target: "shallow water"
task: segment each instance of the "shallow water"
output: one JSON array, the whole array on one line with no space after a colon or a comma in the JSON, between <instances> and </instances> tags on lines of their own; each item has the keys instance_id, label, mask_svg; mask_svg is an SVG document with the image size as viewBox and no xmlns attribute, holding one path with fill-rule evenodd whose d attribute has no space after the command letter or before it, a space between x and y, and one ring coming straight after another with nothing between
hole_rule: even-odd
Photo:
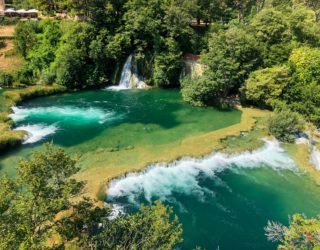
<instances>
[{"instance_id":1,"label":"shallow water","mask_svg":"<svg viewBox=\"0 0 320 250\"><path fill-rule=\"evenodd\" d=\"M124 149L128 147L164 145L182 140L187 137L208 132L238 123L241 117L241 112L235 110L231 111L221 111L211 108L205 109L193 107L183 102L179 92L175 90L145 90L109 91L101 90L59 95L35 99L13 109L12 119L16 121L16 129L25 129L30 135L23 147L3 156L0 160L0 166L2 170L14 174L12 166L16 165L19 158L29 155L31 151L37 149L43 142L52 141L56 144L64 147L72 153L83 154L100 149L107 148Z\"/></svg>"}]
</instances>

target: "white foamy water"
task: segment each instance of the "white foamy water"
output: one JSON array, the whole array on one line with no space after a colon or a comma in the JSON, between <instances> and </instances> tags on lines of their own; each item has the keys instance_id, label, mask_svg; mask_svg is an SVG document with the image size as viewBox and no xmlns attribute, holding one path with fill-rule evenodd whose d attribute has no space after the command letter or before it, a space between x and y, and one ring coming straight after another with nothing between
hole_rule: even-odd
<instances>
[{"instance_id":1,"label":"white foamy water","mask_svg":"<svg viewBox=\"0 0 320 250\"><path fill-rule=\"evenodd\" d=\"M118 216L123 215L125 214L124 209L124 207L118 204L112 204L111 212L108 217L109 220L113 220L117 218Z\"/></svg>"},{"instance_id":2,"label":"white foamy water","mask_svg":"<svg viewBox=\"0 0 320 250\"><path fill-rule=\"evenodd\" d=\"M28 118L37 117L37 118L61 120L73 120L79 122L96 122L103 123L108 120L115 118L115 113L102 110L102 109L94 107L84 108L75 107L71 106L67 106L59 107L54 106L52 107L48 107L26 108L12 107L13 113L9 116L16 122L25 121Z\"/></svg>"},{"instance_id":3,"label":"white foamy water","mask_svg":"<svg viewBox=\"0 0 320 250\"><path fill-rule=\"evenodd\" d=\"M108 196L111 201L122 197L126 197L130 203L139 204L139 199L143 195L146 200L150 202L154 197L155 199L168 200L175 193L190 195L194 195L201 200L210 191L200 186L198 176L202 174L210 178L214 178L216 173L222 172L227 169L234 169L245 168L250 169L254 168L269 167L277 171L284 170L297 170L295 163L280 146L277 141L267 141L264 147L255 151L232 155L227 155L220 153L213 154L203 159L183 159L170 164L160 164L152 165L145 172L130 174L128 176L112 181L107 191Z\"/></svg>"},{"instance_id":4,"label":"white foamy water","mask_svg":"<svg viewBox=\"0 0 320 250\"><path fill-rule=\"evenodd\" d=\"M132 53L127 59L123 67L119 84L118 86L113 86L106 88L109 90L113 90L117 91L131 89L133 88L142 89L146 88L146 84L137 74L134 69L135 68L133 64L132 65L133 55Z\"/></svg>"},{"instance_id":5,"label":"white foamy water","mask_svg":"<svg viewBox=\"0 0 320 250\"><path fill-rule=\"evenodd\" d=\"M28 125L20 126L14 129L15 130L22 130L27 132L29 134L28 135L24 141L23 144L31 144L39 141L43 139L49 135L54 134L58 129L59 128L54 125L48 125L50 126L43 124L37 124L33 125Z\"/></svg>"}]
</instances>

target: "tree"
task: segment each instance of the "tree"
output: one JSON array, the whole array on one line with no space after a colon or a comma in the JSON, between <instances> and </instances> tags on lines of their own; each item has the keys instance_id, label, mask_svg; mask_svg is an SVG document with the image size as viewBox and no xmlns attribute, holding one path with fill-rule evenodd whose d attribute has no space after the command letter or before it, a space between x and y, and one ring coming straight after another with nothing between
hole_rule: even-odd
<instances>
[{"instance_id":1,"label":"tree","mask_svg":"<svg viewBox=\"0 0 320 250\"><path fill-rule=\"evenodd\" d=\"M45 20L39 23L39 30L41 30L37 36L37 41L32 50L28 52L27 59L29 62L29 68L32 69L34 77L38 77L41 76L42 71L47 69L50 65L55 59L55 53L59 45L60 40L62 35L61 27L60 26L60 22L56 21L49 20Z\"/></svg>"},{"instance_id":2,"label":"tree","mask_svg":"<svg viewBox=\"0 0 320 250\"><path fill-rule=\"evenodd\" d=\"M200 77L195 78L187 77L186 78L182 80L182 89L181 89L183 100L189 103L190 103L195 106L202 106L207 105L214 104L218 102L216 93L219 93L220 88L216 81L212 81L210 76L210 72L209 71L205 71L203 75Z\"/></svg>"},{"instance_id":3,"label":"tree","mask_svg":"<svg viewBox=\"0 0 320 250\"><path fill-rule=\"evenodd\" d=\"M240 28L232 27L226 31L220 31L217 33L213 33L211 38L209 40L209 50L202 55L202 61L207 67L203 76L195 80L193 85L191 80L186 80L182 85L182 91L184 99L192 103L196 103L199 105L206 105L219 102L228 95L232 93L237 93L239 89L247 78L251 71L255 70L260 65L260 56L255 38L242 29Z\"/></svg>"},{"instance_id":4,"label":"tree","mask_svg":"<svg viewBox=\"0 0 320 250\"><path fill-rule=\"evenodd\" d=\"M299 214L294 214L290 219L288 227L276 222L269 221L267 226L265 227L266 235L269 240L273 242L279 242L278 249L318 249L320 246L320 237L319 233L320 223L320 217L310 218L310 219L303 215Z\"/></svg>"},{"instance_id":5,"label":"tree","mask_svg":"<svg viewBox=\"0 0 320 250\"><path fill-rule=\"evenodd\" d=\"M15 33L14 37L15 37L14 41L15 49L25 58L26 58L28 53L31 51L37 40L36 37L36 32L38 28L38 22L34 21L27 21L25 22L20 22L16 25L15 29Z\"/></svg>"},{"instance_id":6,"label":"tree","mask_svg":"<svg viewBox=\"0 0 320 250\"><path fill-rule=\"evenodd\" d=\"M68 25L68 29L61 38L61 44L57 50L56 54L56 58L54 62L51 66L56 75L56 82L71 89L76 88L83 88L104 83L100 78L100 73L105 73L100 71L96 72L96 68L94 55L92 52L90 58L90 50L93 52L90 46L95 38L94 28L91 24L85 23L75 23Z\"/></svg>"},{"instance_id":7,"label":"tree","mask_svg":"<svg viewBox=\"0 0 320 250\"><path fill-rule=\"evenodd\" d=\"M287 36L288 25L285 19L283 14L279 11L272 9L264 9L256 15L253 19L251 23L251 27L253 27L255 33L258 40L261 42L269 44L269 45L278 43L284 40Z\"/></svg>"},{"instance_id":8,"label":"tree","mask_svg":"<svg viewBox=\"0 0 320 250\"><path fill-rule=\"evenodd\" d=\"M254 16L250 23L250 27L255 37L259 44L259 49L263 62L263 67L272 67L276 65L282 64L286 62L295 44L290 40L291 36L286 14L279 11L271 8L272 9L264 9Z\"/></svg>"},{"instance_id":9,"label":"tree","mask_svg":"<svg viewBox=\"0 0 320 250\"><path fill-rule=\"evenodd\" d=\"M172 209L157 201L154 206L142 206L140 210L135 213L111 219L111 207L96 207L92 201L85 197L77 201L73 198L80 196L84 186L83 182L76 181L73 177L79 170L76 160L67 155L63 149L55 147L51 144L46 144L43 151L33 153L31 159L22 161L18 170L18 177L15 181L3 176L0 180L0 248L10 250L23 249L64 249L65 243L74 244L85 249L101 250L106 249L171 249L182 240L182 230L177 218L173 216ZM49 244L53 236L60 237L60 241Z\"/></svg>"},{"instance_id":10,"label":"tree","mask_svg":"<svg viewBox=\"0 0 320 250\"><path fill-rule=\"evenodd\" d=\"M283 98L283 92L285 88L289 83L291 79L290 69L285 66L276 66L274 67L255 71L251 73L249 77L246 81L245 85L242 90L242 94L243 93L246 100L250 101L257 105L268 106L274 106L273 104L277 101Z\"/></svg>"},{"instance_id":11,"label":"tree","mask_svg":"<svg viewBox=\"0 0 320 250\"><path fill-rule=\"evenodd\" d=\"M153 81L157 86L164 87L172 85L178 85L179 79L179 75L182 65L181 57L181 53L175 40L169 38L162 42L165 43L159 46L163 47L156 50L160 51L155 55L154 63L153 76Z\"/></svg>"},{"instance_id":12,"label":"tree","mask_svg":"<svg viewBox=\"0 0 320 250\"><path fill-rule=\"evenodd\" d=\"M268 129L269 133L273 135L277 139L283 142L287 142L290 143L294 142L296 134L303 131L305 126L305 124L303 120L299 114L291 111L287 109L282 109L284 110L277 111L273 116L272 115L268 121Z\"/></svg>"},{"instance_id":13,"label":"tree","mask_svg":"<svg viewBox=\"0 0 320 250\"><path fill-rule=\"evenodd\" d=\"M31 159L22 161L19 168L17 180L1 179L2 185L0 193L0 206L1 210L0 219L0 244L2 249L40 249L45 247L46 240L52 235L55 224L54 219L59 212L69 209L72 205L70 199L79 193L84 184L76 181L70 176L76 173L79 169L75 164L75 160L66 155L62 149L55 149L49 143L45 148L45 152L38 152L34 153Z\"/></svg>"},{"instance_id":14,"label":"tree","mask_svg":"<svg viewBox=\"0 0 320 250\"><path fill-rule=\"evenodd\" d=\"M312 48L307 46L303 46L294 50L293 51L289 59L289 62L292 69L295 73L296 78L302 83L307 84L313 82L313 81L320 82L320 49L318 48Z\"/></svg>"},{"instance_id":15,"label":"tree","mask_svg":"<svg viewBox=\"0 0 320 250\"><path fill-rule=\"evenodd\" d=\"M317 21L317 17L315 11L312 10L303 6L302 6L297 5L293 10L290 16L289 17L289 25L295 40L301 43L308 43L314 46L315 46L319 45L320 41L320 25Z\"/></svg>"},{"instance_id":16,"label":"tree","mask_svg":"<svg viewBox=\"0 0 320 250\"><path fill-rule=\"evenodd\" d=\"M292 72L292 80L286 88L284 92L284 99L288 105L290 109L291 109L303 115L307 120L312 122L319 126L320 122L320 87L319 83L320 79L319 75L320 65L320 49L316 48L312 48L304 46L300 48L293 50L289 60L289 64Z\"/></svg>"},{"instance_id":17,"label":"tree","mask_svg":"<svg viewBox=\"0 0 320 250\"><path fill-rule=\"evenodd\" d=\"M172 216L172 209L163 205L159 200L154 206L142 206L139 212L125 217L117 217L113 223L119 226L113 227L106 226L103 231L93 238L93 242L97 245L97 249L146 249L144 250L153 249L173 249L177 243L181 242L182 230L177 218Z\"/></svg>"}]
</instances>

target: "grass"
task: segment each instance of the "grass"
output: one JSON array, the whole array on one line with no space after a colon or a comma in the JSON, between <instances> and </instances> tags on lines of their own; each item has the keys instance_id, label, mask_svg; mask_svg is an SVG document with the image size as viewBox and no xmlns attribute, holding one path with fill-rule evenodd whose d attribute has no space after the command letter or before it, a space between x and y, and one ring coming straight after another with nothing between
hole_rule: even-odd
<instances>
[{"instance_id":1,"label":"grass","mask_svg":"<svg viewBox=\"0 0 320 250\"><path fill-rule=\"evenodd\" d=\"M11 73L18 70L18 69L22 67L24 63L23 59L19 56L15 55L11 55L9 56L0 56L0 71Z\"/></svg>"},{"instance_id":2,"label":"grass","mask_svg":"<svg viewBox=\"0 0 320 250\"><path fill-rule=\"evenodd\" d=\"M0 71L11 73L16 71L22 67L24 63L24 59L20 56L15 53L14 48L14 43L13 41L15 29L15 25L3 25L5 26L0 26L0 40L1 40L5 43L4 47L0 49Z\"/></svg>"},{"instance_id":3,"label":"grass","mask_svg":"<svg viewBox=\"0 0 320 250\"><path fill-rule=\"evenodd\" d=\"M9 117L9 111L11 106L19 103L27 99L36 97L49 95L57 93L64 92L66 88L56 85L51 86L33 86L22 89L6 91L0 96L0 102L1 108L0 110L5 111L0 113L0 150L4 150L21 144L27 133L23 131L16 131L12 130L13 121Z\"/></svg>"},{"instance_id":4,"label":"grass","mask_svg":"<svg viewBox=\"0 0 320 250\"><path fill-rule=\"evenodd\" d=\"M141 171L153 163L168 162L172 162L186 156L197 157L202 157L216 151L225 149L226 145L222 139L228 137L239 135L243 131L250 131L255 126L257 119L268 116L271 112L262 110L250 108L241 108L242 116L240 123L221 129L208 133L196 136L191 136L180 141L171 143L164 145L143 145L137 146L130 150L121 150L112 152L108 151L104 151L100 149L95 152L87 153L81 156L79 163L83 170L77 176L78 180L83 180L87 182L85 194L92 198L103 198L102 194L105 190L107 183L115 178L130 172L136 172ZM235 152L236 148L234 145L233 149ZM239 151L245 148L238 148Z\"/></svg>"},{"instance_id":5,"label":"grass","mask_svg":"<svg viewBox=\"0 0 320 250\"><path fill-rule=\"evenodd\" d=\"M9 37L14 37L15 27L15 25L3 25L5 26L0 26L0 37L4 37L8 38Z\"/></svg>"},{"instance_id":6,"label":"grass","mask_svg":"<svg viewBox=\"0 0 320 250\"><path fill-rule=\"evenodd\" d=\"M239 134L241 135L235 136L229 136L221 140L221 144L223 145L223 152L228 154L232 154L247 151L252 151L257 149L263 146L264 142L260 139L268 136L268 132L267 134L265 123L266 125L266 120L268 116L265 117L261 117L257 119L256 123L252 130L248 131L244 131Z\"/></svg>"}]
</instances>

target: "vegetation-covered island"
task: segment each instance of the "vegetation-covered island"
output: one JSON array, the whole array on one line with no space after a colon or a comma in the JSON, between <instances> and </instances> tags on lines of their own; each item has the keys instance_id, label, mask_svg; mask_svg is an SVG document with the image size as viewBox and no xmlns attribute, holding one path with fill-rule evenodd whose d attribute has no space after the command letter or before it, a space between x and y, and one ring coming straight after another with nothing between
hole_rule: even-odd
<instances>
[{"instance_id":1,"label":"vegetation-covered island","mask_svg":"<svg viewBox=\"0 0 320 250\"><path fill-rule=\"evenodd\" d=\"M0 249L17 250L66 249L72 250L140 249L320 249L320 0L50 0L14 0L10 2L0 1Z\"/></svg>"}]
</instances>

